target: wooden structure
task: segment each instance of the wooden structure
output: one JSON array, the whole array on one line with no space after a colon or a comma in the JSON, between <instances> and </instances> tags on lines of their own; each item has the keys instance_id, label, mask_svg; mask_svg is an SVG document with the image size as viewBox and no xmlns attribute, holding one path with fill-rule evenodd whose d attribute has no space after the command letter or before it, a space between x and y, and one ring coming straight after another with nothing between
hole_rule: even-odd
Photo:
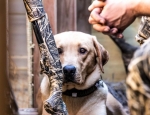
<instances>
[{"instance_id":1,"label":"wooden structure","mask_svg":"<svg viewBox=\"0 0 150 115\"><path fill-rule=\"evenodd\" d=\"M7 1L0 1L0 11L1 15L0 20L0 32L1 30L0 36L1 40L0 45L0 53L1 51L0 60L0 71L1 69L0 74L0 94L1 92L0 99L0 113L3 115L16 115L18 112L18 108L13 94L8 78L9 80L8 76L7 59L7 33L6 29L7 31L7 27L6 14L7 10L6 5L7 7Z\"/></svg>"},{"instance_id":2,"label":"wooden structure","mask_svg":"<svg viewBox=\"0 0 150 115\"><path fill-rule=\"evenodd\" d=\"M3 88L6 87L6 75L7 77L6 70L6 58L7 60L6 55L6 1L0 1L0 11L1 15L0 20L0 32L1 30L0 35L0 40L1 38L0 46L0 53L1 51L0 60L0 64L1 62L0 67L0 93L3 94L4 90ZM2 105L5 103L5 99L4 95L0 95L0 103L1 101L0 106L0 113L4 115L6 115L5 113L5 109L4 107L6 106Z\"/></svg>"},{"instance_id":3,"label":"wooden structure","mask_svg":"<svg viewBox=\"0 0 150 115\"><path fill-rule=\"evenodd\" d=\"M59 0L43 0L44 7L48 15L53 32L55 34L66 31L74 31L76 30L81 31L87 33L91 33L91 27L88 22L88 19L90 12L87 11L88 7L91 3L91 0L72 0L74 1L69 0L65 0L57 2ZM83 25L85 26L82 26Z\"/></svg>"},{"instance_id":4,"label":"wooden structure","mask_svg":"<svg viewBox=\"0 0 150 115\"><path fill-rule=\"evenodd\" d=\"M37 109L33 108L22 108L24 109L19 109L19 115L38 115L38 113Z\"/></svg>"},{"instance_id":5,"label":"wooden structure","mask_svg":"<svg viewBox=\"0 0 150 115\"><path fill-rule=\"evenodd\" d=\"M7 14L8 23L7 21L8 28L7 26L8 34L8 47L9 67L9 76L12 87L15 93L16 100L18 100L18 106L22 108L27 107L33 107L33 98L32 89L33 85L32 80L32 46L32 33L31 29L28 28L32 27L30 25L26 19L26 13L24 7L23 1L19 0L8 0L8 8Z\"/></svg>"}]
</instances>

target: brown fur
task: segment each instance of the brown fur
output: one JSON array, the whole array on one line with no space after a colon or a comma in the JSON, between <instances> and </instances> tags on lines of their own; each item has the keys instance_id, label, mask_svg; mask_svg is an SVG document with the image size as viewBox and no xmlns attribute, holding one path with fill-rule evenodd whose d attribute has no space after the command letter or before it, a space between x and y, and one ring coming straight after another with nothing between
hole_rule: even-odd
<instances>
[{"instance_id":1,"label":"brown fur","mask_svg":"<svg viewBox=\"0 0 150 115\"><path fill-rule=\"evenodd\" d=\"M80 32L76 32L70 31L72 32L66 32L55 35L55 39L57 47L61 49L60 59L63 67L67 65L73 65L76 67L75 82L76 83L68 82L63 84L63 91L74 88L81 90L82 89L86 89L93 85L96 81L100 79L100 72L103 72L103 65L107 62L109 58L108 53L105 49L97 40L95 36L91 36L91 35ZM69 114L70 115L126 115L121 104L109 93L107 87L104 83L104 88L101 89L101 88L94 92L94 93L84 97L78 98L74 98L67 96L63 95L63 99L66 104ZM39 109L42 114L42 102L44 102L49 96L49 87L50 85L47 77L45 76L42 81L40 89L37 95L38 96L37 100L38 106L39 104ZM87 52L83 54L79 53L80 48L84 48ZM42 115L46 115L46 113L44 109Z\"/></svg>"}]
</instances>

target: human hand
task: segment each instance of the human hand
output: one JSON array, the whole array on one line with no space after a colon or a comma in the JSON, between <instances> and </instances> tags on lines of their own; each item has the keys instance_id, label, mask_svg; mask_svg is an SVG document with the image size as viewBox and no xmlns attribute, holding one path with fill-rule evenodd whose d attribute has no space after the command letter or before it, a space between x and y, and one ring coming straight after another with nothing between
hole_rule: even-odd
<instances>
[{"instance_id":1,"label":"human hand","mask_svg":"<svg viewBox=\"0 0 150 115\"><path fill-rule=\"evenodd\" d=\"M101 32L111 35L114 35L120 38L123 37L122 34L122 33L126 27L127 27L135 20L136 16L133 8L134 8L135 3L134 2L136 1L124 0L108 0L104 1L98 0L100 1L94 1L89 7L89 11L91 11L91 13L89 19L89 23L91 23L92 24L94 29Z\"/></svg>"},{"instance_id":2,"label":"human hand","mask_svg":"<svg viewBox=\"0 0 150 115\"><path fill-rule=\"evenodd\" d=\"M122 37L122 34L117 33L118 31L118 29L116 28L111 28L107 25L105 25L106 21L103 17L100 16L100 14L102 10L102 8L94 8L91 13L90 17L89 18L89 22L92 24L94 29L98 31L103 33L104 34L110 35L114 35L118 37Z\"/></svg>"}]
</instances>

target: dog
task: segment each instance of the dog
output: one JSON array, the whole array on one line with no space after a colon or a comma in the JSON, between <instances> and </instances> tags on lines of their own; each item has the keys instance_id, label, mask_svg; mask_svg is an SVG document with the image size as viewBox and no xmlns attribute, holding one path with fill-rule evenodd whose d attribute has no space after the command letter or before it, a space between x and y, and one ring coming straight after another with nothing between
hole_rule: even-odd
<instances>
[{"instance_id":1,"label":"dog","mask_svg":"<svg viewBox=\"0 0 150 115\"><path fill-rule=\"evenodd\" d=\"M69 115L127 115L123 108L123 107L120 102L113 97L108 91L107 85L101 80L101 72L104 72L103 66L106 64L109 59L108 51L98 42L96 37L85 33L74 31L68 31L70 32L65 32L58 34L54 36L60 57L61 64L62 64L64 82L63 80L63 94L62 96L67 108ZM44 109L43 108L43 103L49 96L50 88L49 90L50 84L47 76L44 76L39 91L37 95L37 99L38 109L42 115L48 115Z\"/></svg>"}]
</instances>

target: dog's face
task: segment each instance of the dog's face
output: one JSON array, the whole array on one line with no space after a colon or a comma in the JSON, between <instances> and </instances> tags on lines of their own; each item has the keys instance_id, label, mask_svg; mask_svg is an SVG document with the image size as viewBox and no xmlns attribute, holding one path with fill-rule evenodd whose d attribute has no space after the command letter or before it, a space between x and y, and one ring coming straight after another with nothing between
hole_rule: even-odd
<instances>
[{"instance_id":1,"label":"dog's face","mask_svg":"<svg viewBox=\"0 0 150 115\"><path fill-rule=\"evenodd\" d=\"M100 45L95 37L88 34L86 34L79 32L66 32L59 34L55 35L55 39L57 47L58 47L58 51L60 55L60 60L62 65L64 78L64 86L69 87L66 89L75 88L80 85L84 85L85 83L86 82L90 80L89 76L96 70L98 64L98 68L103 72L103 66L108 60L108 54L107 52L102 45ZM96 71L99 72L99 70Z\"/></svg>"}]
</instances>

